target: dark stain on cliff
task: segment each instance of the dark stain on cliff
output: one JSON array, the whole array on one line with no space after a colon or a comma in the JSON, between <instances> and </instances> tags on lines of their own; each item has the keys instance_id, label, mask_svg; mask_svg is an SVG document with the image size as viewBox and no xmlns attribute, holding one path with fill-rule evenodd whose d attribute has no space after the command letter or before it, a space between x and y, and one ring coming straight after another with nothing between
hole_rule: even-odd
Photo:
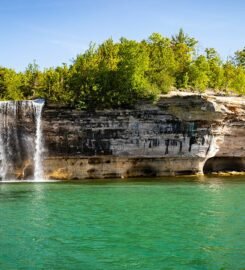
<instances>
[{"instance_id":1,"label":"dark stain on cliff","mask_svg":"<svg viewBox=\"0 0 245 270\"><path fill-rule=\"evenodd\" d=\"M196 137L192 136L191 138L190 136L189 149L188 151L191 152L192 148L192 145L196 143L197 142Z\"/></svg>"},{"instance_id":2,"label":"dark stain on cliff","mask_svg":"<svg viewBox=\"0 0 245 270\"><path fill-rule=\"evenodd\" d=\"M136 152L142 150L149 153L154 154L161 147L162 156L170 154L170 145L172 148L179 147L174 153L183 153L184 149L192 150L192 145L197 142L195 138L199 138L203 146L205 143L204 136L209 133L210 126L203 121L181 121L175 117L159 109L133 110L115 110L92 112L88 112L72 110L60 109L58 115L55 109L44 110L43 116L45 143L49 155L54 156L64 156L62 155L80 156L115 155L140 155ZM190 142L189 147L185 147L187 137Z\"/></svg>"}]
</instances>

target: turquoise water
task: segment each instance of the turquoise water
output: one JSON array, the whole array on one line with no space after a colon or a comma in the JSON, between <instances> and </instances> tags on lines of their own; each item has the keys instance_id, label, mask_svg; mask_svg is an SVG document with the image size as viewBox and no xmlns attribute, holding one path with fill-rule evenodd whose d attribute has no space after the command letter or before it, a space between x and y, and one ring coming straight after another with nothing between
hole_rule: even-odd
<instances>
[{"instance_id":1,"label":"turquoise water","mask_svg":"<svg viewBox=\"0 0 245 270\"><path fill-rule=\"evenodd\" d=\"M235 178L231 181L220 178L209 178L207 182L194 182L186 177L184 181L152 181L148 184L145 180L134 182L83 183L30 183L0 184L0 269L95 269L205 269L245 269L245 179Z\"/></svg>"}]
</instances>

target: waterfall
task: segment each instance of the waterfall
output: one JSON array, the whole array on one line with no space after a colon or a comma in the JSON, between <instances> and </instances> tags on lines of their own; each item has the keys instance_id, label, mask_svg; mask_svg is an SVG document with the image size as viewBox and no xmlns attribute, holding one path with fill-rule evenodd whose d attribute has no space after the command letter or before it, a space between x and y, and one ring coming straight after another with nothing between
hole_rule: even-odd
<instances>
[{"instance_id":1,"label":"waterfall","mask_svg":"<svg viewBox=\"0 0 245 270\"><path fill-rule=\"evenodd\" d=\"M12 132L15 134L16 130L13 124L12 118L16 118L16 106L14 102L9 102L3 101L5 102L0 102L0 112L1 116L0 123L0 178L5 180L8 170L13 170L13 164L9 161L8 156L11 156L13 153L13 148L9 147L12 143L11 137L10 137ZM15 153L16 156L19 153Z\"/></svg>"},{"instance_id":2,"label":"waterfall","mask_svg":"<svg viewBox=\"0 0 245 270\"><path fill-rule=\"evenodd\" d=\"M35 109L36 129L35 147L34 162L34 180L39 180L43 179L42 156L43 149L42 142L42 137L41 120L41 116L43 105L44 105L43 100L35 100L34 103Z\"/></svg>"},{"instance_id":3,"label":"waterfall","mask_svg":"<svg viewBox=\"0 0 245 270\"><path fill-rule=\"evenodd\" d=\"M0 123L0 177L1 179L5 179L7 166L6 162L6 158L5 153L4 144L2 138L2 131L1 129L2 123Z\"/></svg>"},{"instance_id":4,"label":"waterfall","mask_svg":"<svg viewBox=\"0 0 245 270\"><path fill-rule=\"evenodd\" d=\"M32 178L34 181L43 179L42 158L43 147L42 138L41 116L44 103L44 101L40 99L32 101L0 101L0 180L24 179L28 178L28 179Z\"/></svg>"}]
</instances>

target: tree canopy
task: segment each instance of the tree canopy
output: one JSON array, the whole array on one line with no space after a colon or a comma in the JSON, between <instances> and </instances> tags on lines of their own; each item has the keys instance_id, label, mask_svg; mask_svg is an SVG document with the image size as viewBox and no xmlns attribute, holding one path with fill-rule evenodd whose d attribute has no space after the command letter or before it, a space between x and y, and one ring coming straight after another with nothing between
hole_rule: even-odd
<instances>
[{"instance_id":1,"label":"tree canopy","mask_svg":"<svg viewBox=\"0 0 245 270\"><path fill-rule=\"evenodd\" d=\"M10 100L32 99L41 97L53 102L73 106L83 109L95 109L132 107L137 102L143 99L153 101L162 93L166 93L174 89L183 89L200 92L211 89L228 93L232 91L238 94L245 94L245 47L241 50L236 51L227 61L222 61L215 48L208 48L202 53L197 53L198 41L181 30L170 38L154 32L146 39L139 41L122 38L115 43L111 38L98 45L91 43L88 49L75 57L70 65L64 64L55 68L51 67L41 71L36 63L29 64L24 72L16 72L15 70L0 66L0 100Z\"/></svg>"}]
</instances>

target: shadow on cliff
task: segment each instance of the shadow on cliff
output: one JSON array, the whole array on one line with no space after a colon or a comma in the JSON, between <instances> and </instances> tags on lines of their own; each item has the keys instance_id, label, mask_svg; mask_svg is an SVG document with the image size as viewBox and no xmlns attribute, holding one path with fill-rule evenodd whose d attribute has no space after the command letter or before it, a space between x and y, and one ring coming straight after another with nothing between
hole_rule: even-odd
<instances>
[{"instance_id":1,"label":"shadow on cliff","mask_svg":"<svg viewBox=\"0 0 245 270\"><path fill-rule=\"evenodd\" d=\"M205 175L206 174L214 172L229 172L234 171L241 172L245 171L245 158L241 157L213 157L209 159L208 159L204 165L203 171Z\"/></svg>"},{"instance_id":2,"label":"shadow on cliff","mask_svg":"<svg viewBox=\"0 0 245 270\"><path fill-rule=\"evenodd\" d=\"M129 169L128 169L126 174L132 177L143 177L141 176L148 177L154 177L158 175L158 171L153 166L147 165L140 165L136 166L133 166Z\"/></svg>"}]
</instances>

